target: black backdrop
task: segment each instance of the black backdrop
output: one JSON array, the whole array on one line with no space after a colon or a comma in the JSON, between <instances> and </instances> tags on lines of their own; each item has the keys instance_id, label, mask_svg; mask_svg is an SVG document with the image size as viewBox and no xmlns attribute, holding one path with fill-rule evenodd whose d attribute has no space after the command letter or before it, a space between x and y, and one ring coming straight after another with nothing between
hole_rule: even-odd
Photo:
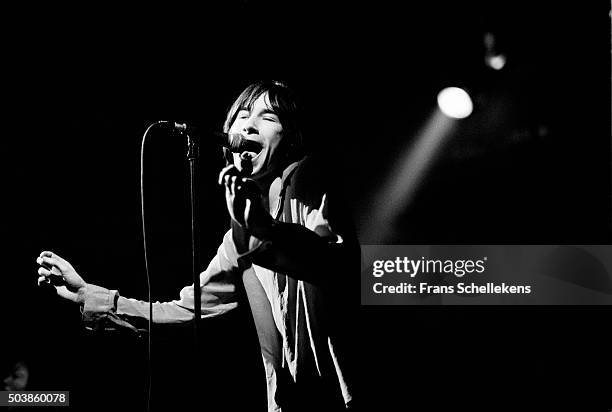
<instances>
[{"instance_id":1,"label":"black backdrop","mask_svg":"<svg viewBox=\"0 0 612 412\"><path fill-rule=\"evenodd\" d=\"M409 142L434 107L436 93L445 85L463 82L481 93L480 109L444 153L401 218L390 242L422 244L610 244L610 58L609 3L571 5L511 2L413 5L294 3L244 1L195 9L185 7L128 9L100 4L88 7L6 9L5 104L2 142L4 223L3 350L7 362L19 353L31 360L40 389L71 389L75 404L88 411L123 404L141 409L144 403L146 341L122 334L90 336L81 329L78 310L35 287L35 257L46 248L68 258L89 281L120 290L124 296L146 298L139 202L139 155L141 135L152 120L186 119L210 129L219 129L232 98L254 78L286 79L302 97L308 113L307 132L314 150L324 157L344 183L358 230L364 230L371 193L382 182L395 153ZM561 406L578 401L586 411L593 404L609 404L610 308L479 307L465 308L361 307L363 392L372 410L494 410L514 407ZM147 151L148 216L151 240L153 297L157 300L173 299L190 280L188 216L183 142L154 130ZM256 345L230 320L213 323L205 340L197 385L203 411L211 396L233 394L227 400L256 411L264 408L263 380ZM160 328L154 343L154 400L160 411L170 404L191 405L189 328ZM212 257L228 222L220 189L214 183L223 161L215 148L204 148L201 163L203 261ZM509 59L504 71L494 76L482 66L482 32L494 31ZM510 109L501 125L487 128L487 103L502 96ZM232 375L239 365L252 365L238 378Z\"/></svg>"}]
</instances>

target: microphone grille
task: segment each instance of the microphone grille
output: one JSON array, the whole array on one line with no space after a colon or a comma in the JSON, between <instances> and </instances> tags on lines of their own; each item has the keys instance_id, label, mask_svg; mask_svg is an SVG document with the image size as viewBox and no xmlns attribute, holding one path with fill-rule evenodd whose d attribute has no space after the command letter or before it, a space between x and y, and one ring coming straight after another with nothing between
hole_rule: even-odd
<instances>
[{"instance_id":1,"label":"microphone grille","mask_svg":"<svg viewBox=\"0 0 612 412\"><path fill-rule=\"evenodd\" d=\"M182 133L186 131L187 129L187 125L186 123L182 123L174 122L174 129Z\"/></svg>"}]
</instances>

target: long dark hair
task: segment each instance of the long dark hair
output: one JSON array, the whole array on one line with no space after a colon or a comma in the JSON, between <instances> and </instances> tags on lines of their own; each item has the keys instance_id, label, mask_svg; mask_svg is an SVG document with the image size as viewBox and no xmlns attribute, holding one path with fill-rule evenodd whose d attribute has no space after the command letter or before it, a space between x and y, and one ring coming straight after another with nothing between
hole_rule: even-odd
<instances>
[{"instance_id":1,"label":"long dark hair","mask_svg":"<svg viewBox=\"0 0 612 412\"><path fill-rule=\"evenodd\" d=\"M227 133L234 122L239 111L244 109L250 110L257 99L267 92L270 105L277 115L283 127L284 134L282 143L285 148L288 160L293 161L301 159L305 154L305 148L301 128L301 110L295 94L284 82L278 81L260 81L249 85L242 92L234 102L228 111L223 127L223 131ZM231 163L232 156L228 149L224 149L224 154L227 162Z\"/></svg>"}]
</instances>

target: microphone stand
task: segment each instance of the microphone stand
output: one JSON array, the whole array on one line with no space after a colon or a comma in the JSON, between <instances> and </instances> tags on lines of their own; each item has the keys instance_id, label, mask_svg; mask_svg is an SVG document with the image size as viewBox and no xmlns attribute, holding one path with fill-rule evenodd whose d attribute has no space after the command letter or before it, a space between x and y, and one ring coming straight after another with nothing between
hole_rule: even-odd
<instances>
[{"instance_id":1,"label":"microphone stand","mask_svg":"<svg viewBox=\"0 0 612 412\"><path fill-rule=\"evenodd\" d=\"M201 288L199 276L200 260L200 246L197 214L198 208L197 179L197 161L199 156L198 143L195 137L190 136L188 133L181 131L180 133L186 135L187 139L187 158L189 165L190 200L191 220L191 233L192 255L192 271L194 290L194 320L193 324L194 338L194 360L197 367L198 360L197 351L199 338L198 329L198 325L201 318Z\"/></svg>"}]
</instances>

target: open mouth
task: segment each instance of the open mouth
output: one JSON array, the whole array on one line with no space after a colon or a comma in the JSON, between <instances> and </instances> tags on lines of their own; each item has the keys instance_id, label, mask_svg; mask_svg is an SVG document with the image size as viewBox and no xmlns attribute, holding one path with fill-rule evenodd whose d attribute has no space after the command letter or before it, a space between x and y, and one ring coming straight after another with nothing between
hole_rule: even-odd
<instances>
[{"instance_id":1,"label":"open mouth","mask_svg":"<svg viewBox=\"0 0 612 412\"><path fill-rule=\"evenodd\" d=\"M249 140L248 139L245 145L244 150L241 155L245 153L249 155L251 159L255 158L257 156L261 153L263 149L263 145L260 143L255 141Z\"/></svg>"}]
</instances>

